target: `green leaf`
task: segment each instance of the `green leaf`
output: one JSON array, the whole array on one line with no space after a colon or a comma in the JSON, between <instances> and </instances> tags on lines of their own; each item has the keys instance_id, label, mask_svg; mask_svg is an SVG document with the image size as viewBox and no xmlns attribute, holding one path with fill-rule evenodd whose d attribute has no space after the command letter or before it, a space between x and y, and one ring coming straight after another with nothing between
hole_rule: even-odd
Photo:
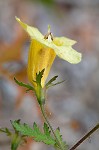
<instances>
[{"instance_id":1,"label":"green leaf","mask_svg":"<svg viewBox=\"0 0 99 150\"><path fill-rule=\"evenodd\" d=\"M27 91L32 90L34 91L34 89L31 85L23 83L24 82L19 82L14 76L14 81L20 86L26 87L27 89Z\"/></svg>"},{"instance_id":2,"label":"green leaf","mask_svg":"<svg viewBox=\"0 0 99 150\"><path fill-rule=\"evenodd\" d=\"M33 137L35 141L42 142L46 143L44 144L53 145L54 147L55 143L55 139L54 141L53 137L51 137L49 129L45 123L44 126L44 133L42 133L36 123L33 124L33 130L30 126L29 128L29 125L25 124L21 124L16 122L17 121L13 121L12 124L16 129L18 131L22 134L26 136Z\"/></svg>"},{"instance_id":3,"label":"green leaf","mask_svg":"<svg viewBox=\"0 0 99 150\"><path fill-rule=\"evenodd\" d=\"M20 132L16 130L13 125L12 126L14 130L11 129L10 131L8 128L0 128L0 132L2 132L6 134L6 135L10 137L11 141L11 150L17 150L18 146L22 143L25 142L25 136L24 136L19 133ZM16 120L16 123L19 123L20 121L21 120ZM12 123L12 121L10 122Z\"/></svg>"},{"instance_id":4,"label":"green leaf","mask_svg":"<svg viewBox=\"0 0 99 150\"><path fill-rule=\"evenodd\" d=\"M12 134L8 128L0 128L0 132L6 133L7 136L11 136Z\"/></svg>"},{"instance_id":5,"label":"green leaf","mask_svg":"<svg viewBox=\"0 0 99 150\"><path fill-rule=\"evenodd\" d=\"M50 137L51 130L50 132L48 125L45 123L44 124L44 128L43 126L44 132L48 138L49 137Z\"/></svg>"},{"instance_id":6,"label":"green leaf","mask_svg":"<svg viewBox=\"0 0 99 150\"><path fill-rule=\"evenodd\" d=\"M65 141L63 141L62 136L60 133L60 129L58 127L55 131L55 134L58 140L59 142L60 140L60 144L62 148L62 150L67 150L67 146ZM57 140L55 146L54 144L55 148L55 149L60 150L60 147L58 143L57 144Z\"/></svg>"}]
</instances>

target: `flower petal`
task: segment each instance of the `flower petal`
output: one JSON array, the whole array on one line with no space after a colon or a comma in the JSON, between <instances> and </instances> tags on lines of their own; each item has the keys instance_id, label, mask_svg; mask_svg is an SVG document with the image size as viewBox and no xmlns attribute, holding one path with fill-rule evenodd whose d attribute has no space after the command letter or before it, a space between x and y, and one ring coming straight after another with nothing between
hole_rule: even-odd
<instances>
[{"instance_id":1,"label":"flower petal","mask_svg":"<svg viewBox=\"0 0 99 150\"><path fill-rule=\"evenodd\" d=\"M72 48L72 44L73 46L76 42L76 41L63 37L55 37L53 41L53 42L55 45L55 46L54 50L59 57L69 62L69 63L76 64L80 62L81 60L81 53L78 52Z\"/></svg>"},{"instance_id":2,"label":"flower petal","mask_svg":"<svg viewBox=\"0 0 99 150\"><path fill-rule=\"evenodd\" d=\"M61 37L57 38L59 37L54 38L54 40L50 42L46 39L44 39L44 36L40 33L38 29L33 27L29 26L26 24L20 21L20 19L16 17L16 19L24 29L29 34L31 38L36 40L42 44L46 47L46 46L54 50L57 55L61 58L69 62L69 63L76 64L80 62L81 60L82 55L71 47L73 45L77 42L64 37Z\"/></svg>"},{"instance_id":3,"label":"flower petal","mask_svg":"<svg viewBox=\"0 0 99 150\"><path fill-rule=\"evenodd\" d=\"M26 32L29 32L27 33L31 36L30 37L35 39L39 38L43 38L43 36L39 31L38 29L33 27L29 26L21 21L19 18L15 17L16 19L20 24Z\"/></svg>"},{"instance_id":4,"label":"flower petal","mask_svg":"<svg viewBox=\"0 0 99 150\"><path fill-rule=\"evenodd\" d=\"M75 41L65 37L55 37L53 40L54 44L58 46L64 46L62 45L67 46L71 46L75 44L77 42Z\"/></svg>"},{"instance_id":5,"label":"flower petal","mask_svg":"<svg viewBox=\"0 0 99 150\"><path fill-rule=\"evenodd\" d=\"M54 50L59 57L69 62L69 63L76 64L80 62L81 61L81 57L82 57L81 53L79 53L75 50L71 48L73 47L69 46L65 47L67 46L59 46L61 47L56 46L54 49Z\"/></svg>"},{"instance_id":6,"label":"flower petal","mask_svg":"<svg viewBox=\"0 0 99 150\"><path fill-rule=\"evenodd\" d=\"M36 84L36 83L32 81L35 80L36 80L36 73L39 73L40 70L41 72L44 68L45 69L42 80L41 79L41 84L43 88L45 84L45 82L46 80L52 65L54 60L56 56L56 55L53 49L52 49L48 47L44 47L44 45L36 40L31 40L31 43L29 51L28 60L28 67L27 69L29 81L34 85L35 88Z\"/></svg>"},{"instance_id":7,"label":"flower petal","mask_svg":"<svg viewBox=\"0 0 99 150\"><path fill-rule=\"evenodd\" d=\"M30 26L24 23L18 18L16 16L16 19L27 33L28 33L31 38L36 40L42 44L43 44L44 47L44 45L48 47L53 48L53 46L52 42L50 42L46 39L44 39L44 36L40 33L38 29Z\"/></svg>"}]
</instances>

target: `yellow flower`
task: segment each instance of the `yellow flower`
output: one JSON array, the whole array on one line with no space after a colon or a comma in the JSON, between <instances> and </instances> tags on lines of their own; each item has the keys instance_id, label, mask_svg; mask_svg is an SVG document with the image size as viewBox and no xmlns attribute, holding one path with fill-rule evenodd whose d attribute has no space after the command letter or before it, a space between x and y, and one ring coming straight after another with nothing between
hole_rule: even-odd
<instances>
[{"instance_id":1,"label":"yellow flower","mask_svg":"<svg viewBox=\"0 0 99 150\"><path fill-rule=\"evenodd\" d=\"M27 69L29 81L34 85L35 88L36 84L34 81L36 78L36 73L38 73L44 69L45 69L43 77L41 83L42 87L44 87L46 79L48 75L53 62L56 56L56 55L65 60L69 62L69 63L76 64L80 62L81 60L81 53L79 53L73 49L72 50L72 45L73 45L77 42L64 37L53 37L51 32L49 30L48 33L44 36L42 35L37 28L36 28L29 26L21 21L20 20L20 19L16 17L16 19L29 35L30 35L31 39L31 43L29 51L28 62L28 69Z\"/></svg>"}]
</instances>

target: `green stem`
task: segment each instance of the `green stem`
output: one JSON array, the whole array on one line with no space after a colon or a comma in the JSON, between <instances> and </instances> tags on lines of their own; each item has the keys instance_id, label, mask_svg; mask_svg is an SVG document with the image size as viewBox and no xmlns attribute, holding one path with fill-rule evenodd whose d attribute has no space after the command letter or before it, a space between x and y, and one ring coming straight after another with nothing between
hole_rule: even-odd
<instances>
[{"instance_id":1,"label":"green stem","mask_svg":"<svg viewBox=\"0 0 99 150\"><path fill-rule=\"evenodd\" d=\"M99 122L95 127L82 137L71 149L70 147L70 150L74 150L81 144L92 134L98 129L99 129Z\"/></svg>"},{"instance_id":2,"label":"green stem","mask_svg":"<svg viewBox=\"0 0 99 150\"><path fill-rule=\"evenodd\" d=\"M21 141L20 136L19 138L17 134L15 134L12 138L11 146L11 150L17 150L18 146L19 146Z\"/></svg>"},{"instance_id":3,"label":"green stem","mask_svg":"<svg viewBox=\"0 0 99 150\"><path fill-rule=\"evenodd\" d=\"M44 110L44 105L40 105L41 111L44 118L51 130L57 142L60 147L61 150L64 150L61 145L61 144L56 135L54 131L47 118L46 114Z\"/></svg>"}]
</instances>

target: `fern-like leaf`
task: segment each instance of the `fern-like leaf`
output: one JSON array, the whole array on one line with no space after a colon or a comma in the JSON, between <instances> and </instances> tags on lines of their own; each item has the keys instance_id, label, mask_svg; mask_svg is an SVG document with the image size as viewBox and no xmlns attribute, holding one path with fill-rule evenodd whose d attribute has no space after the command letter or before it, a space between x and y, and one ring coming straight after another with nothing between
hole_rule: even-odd
<instances>
[{"instance_id":1,"label":"fern-like leaf","mask_svg":"<svg viewBox=\"0 0 99 150\"><path fill-rule=\"evenodd\" d=\"M12 134L8 128L0 128L0 132L6 133L7 136L11 136Z\"/></svg>"},{"instance_id":2,"label":"fern-like leaf","mask_svg":"<svg viewBox=\"0 0 99 150\"><path fill-rule=\"evenodd\" d=\"M57 136L58 141L60 141L60 144L62 148L62 150L67 150L68 147L67 146L65 141L63 141L62 136L60 133L60 129L58 127L55 132L56 138ZM58 143L57 142L56 140L56 144L54 146L56 150L60 150L60 147Z\"/></svg>"},{"instance_id":3,"label":"fern-like leaf","mask_svg":"<svg viewBox=\"0 0 99 150\"><path fill-rule=\"evenodd\" d=\"M22 124L18 123L15 121L13 121L12 124L16 130L20 132L21 134L26 136L33 137L34 140L40 142L44 142L45 144L54 146L55 145L55 141L51 135L50 136L50 132L48 127L45 123L44 126L44 133L42 133L36 123L33 124L33 130L29 125L25 124Z\"/></svg>"}]
</instances>

